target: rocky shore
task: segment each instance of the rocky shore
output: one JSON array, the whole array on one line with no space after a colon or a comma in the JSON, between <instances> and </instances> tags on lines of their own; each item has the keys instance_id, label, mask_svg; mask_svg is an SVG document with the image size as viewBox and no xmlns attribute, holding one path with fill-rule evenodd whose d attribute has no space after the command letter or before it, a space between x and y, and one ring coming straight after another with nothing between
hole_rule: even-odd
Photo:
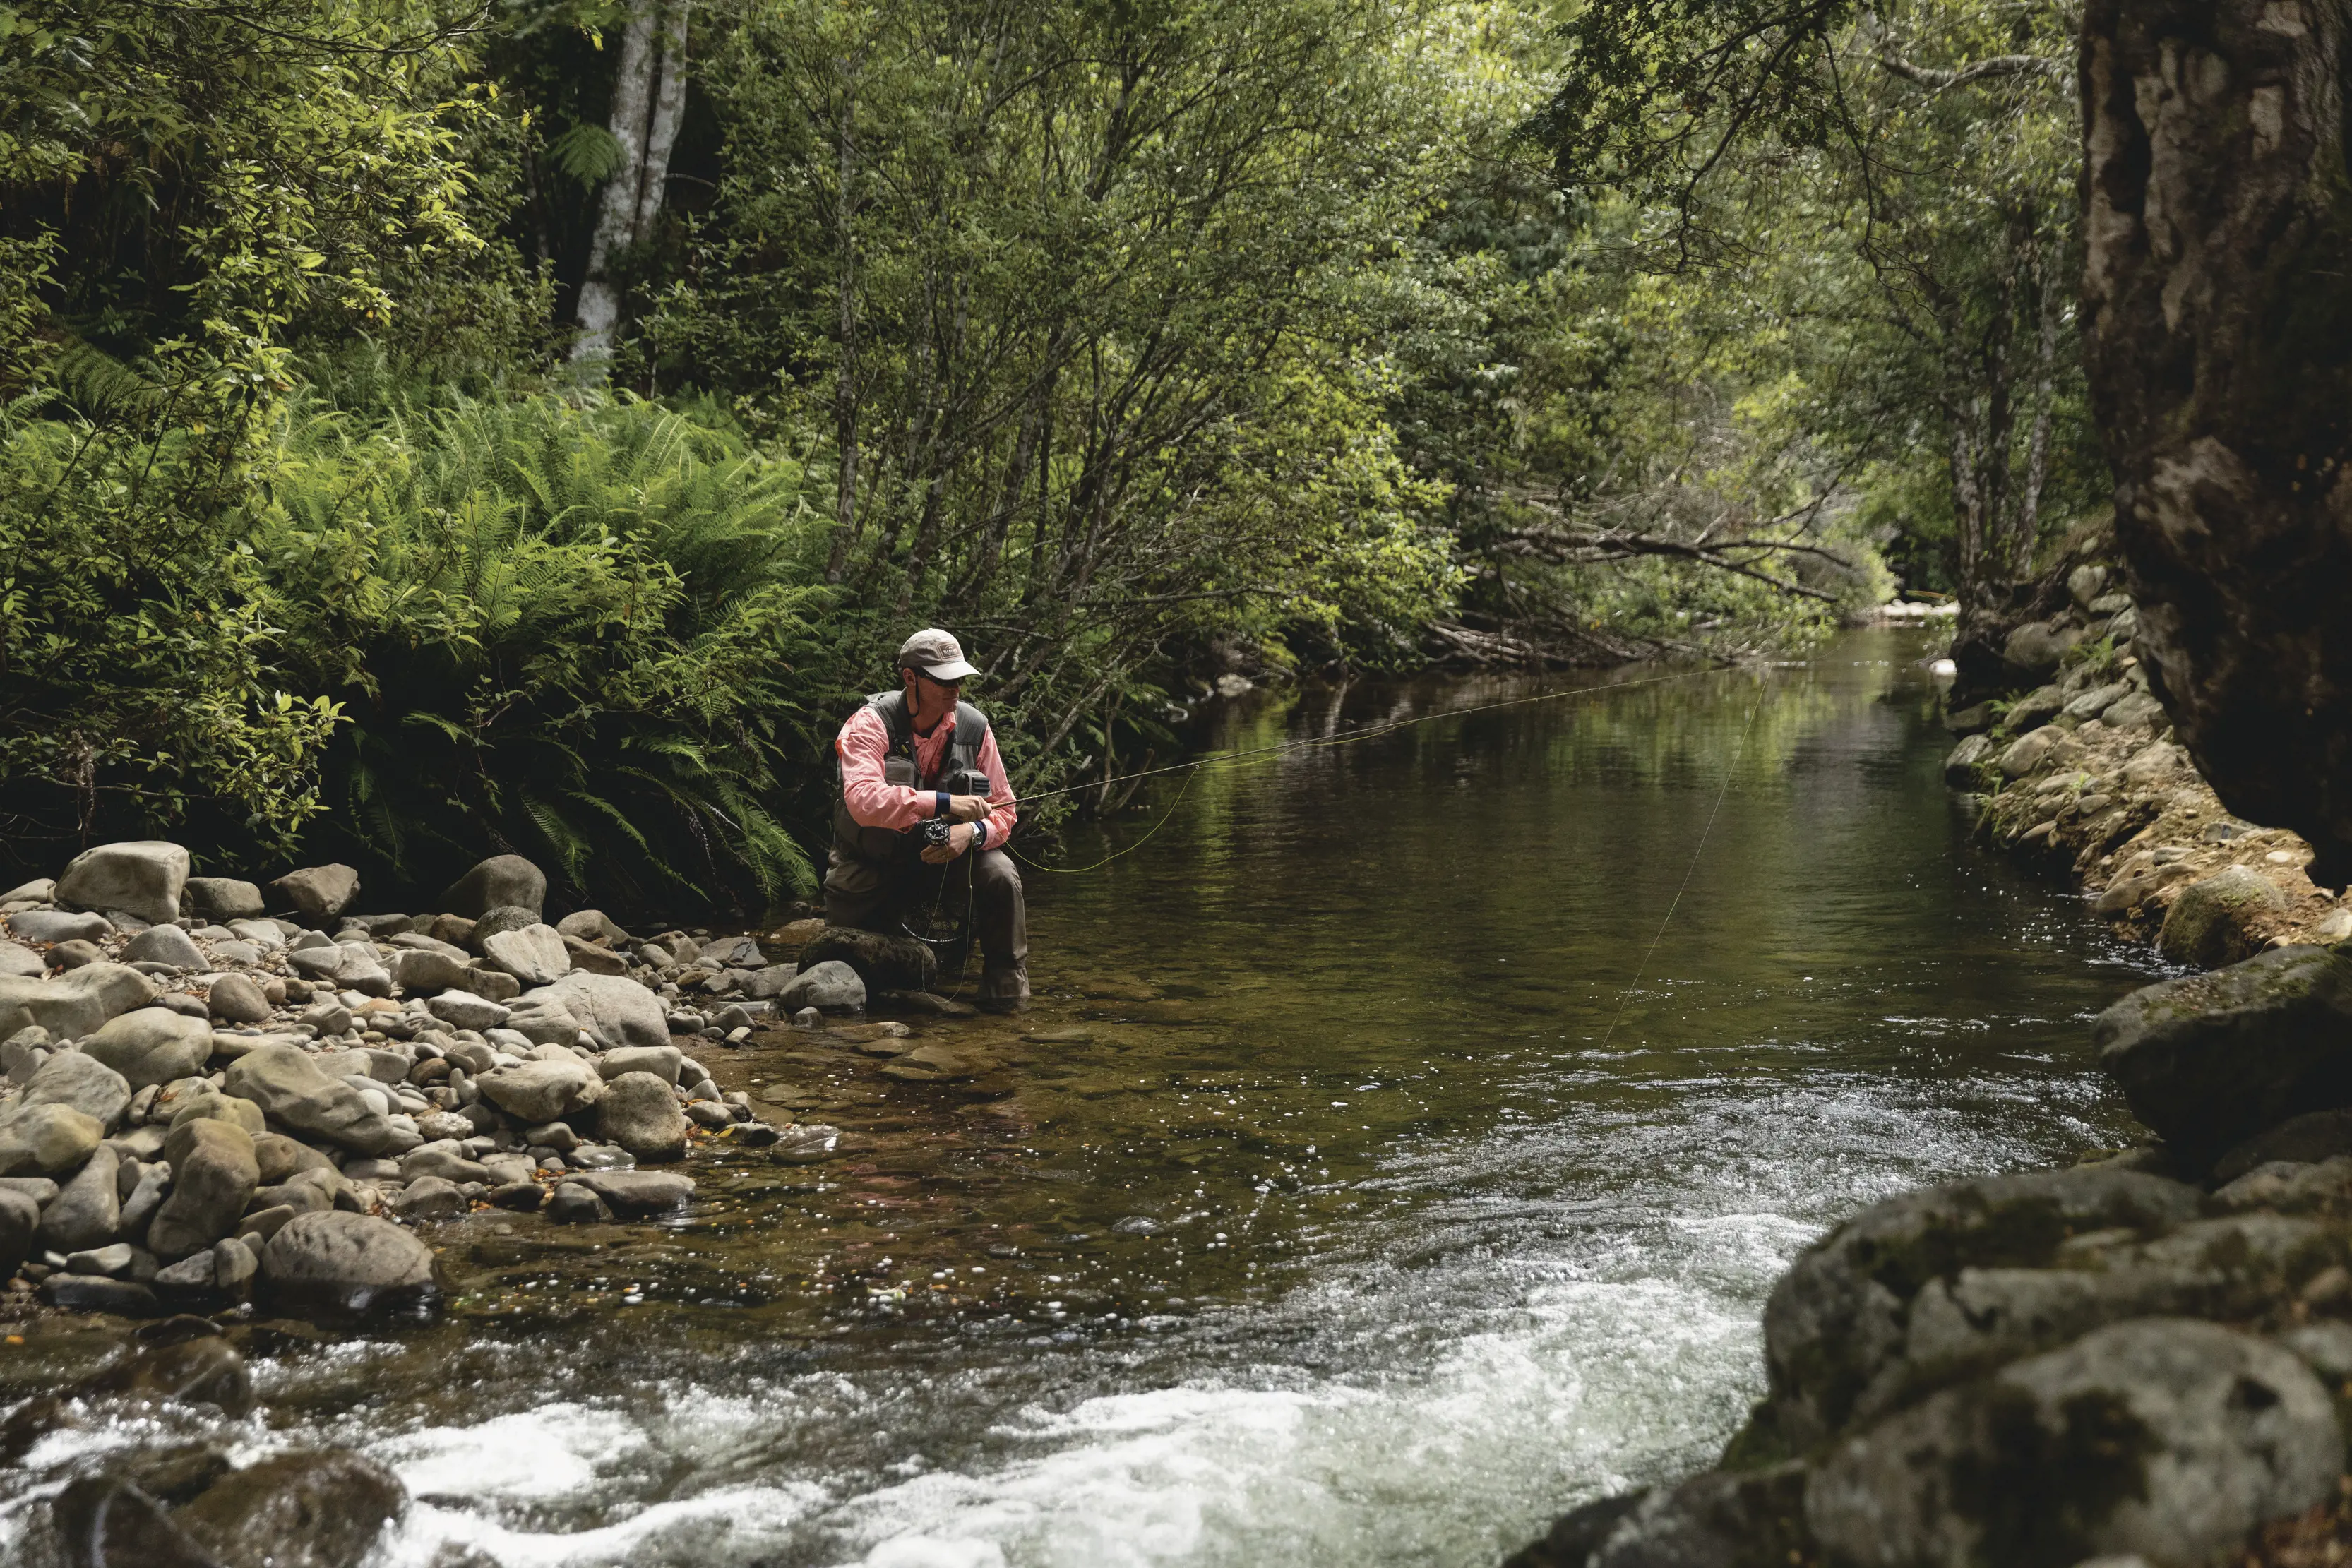
<instances>
[{"instance_id":1,"label":"rocky shore","mask_svg":"<svg viewBox=\"0 0 2352 1568\"><path fill-rule=\"evenodd\" d=\"M2097 912L2190 972L2133 993L2094 1021L2090 1040L2151 1140L2128 1151L2088 1151L2076 1166L1987 1177L1906 1194L1866 1209L1810 1249L1770 1292L1763 1324L1769 1393L1713 1469L1682 1482L1594 1502L1565 1517L1507 1568L2293 1568L2352 1561L2352 908L2309 882L2307 843L2231 816L2196 771L2130 649L2137 612L2103 562L2076 559L2000 650L2004 693L1962 692L1946 781L1968 795L1990 841L2077 877Z\"/></svg>"},{"instance_id":2,"label":"rocky shore","mask_svg":"<svg viewBox=\"0 0 2352 1568\"><path fill-rule=\"evenodd\" d=\"M197 1400L238 1415L252 1402L248 1376L224 1331L259 1313L348 1324L430 1318L452 1280L433 1242L438 1223L489 1210L530 1226L656 1222L690 1210L696 1162L753 1156L796 1166L833 1157L837 1130L716 1086L708 1061L768 1030L864 1011L871 982L912 1011L963 1010L928 993L929 953L805 921L766 935L625 930L594 909L544 921L545 876L520 856L486 860L443 893L436 915L364 914L350 867L305 867L266 884L193 875L181 845L143 841L103 845L0 898L0 1325L70 1313L141 1324L115 1361L80 1382L18 1406L0 1427L0 1458L14 1463L94 1400ZM78 1563L357 1563L403 1501L397 1479L352 1453L284 1455L237 1469L212 1448L132 1453L103 1479L79 1480L55 1500L31 1558ZM933 1075L914 1049L890 1064L903 1077Z\"/></svg>"},{"instance_id":3,"label":"rocky shore","mask_svg":"<svg viewBox=\"0 0 2352 1568\"><path fill-rule=\"evenodd\" d=\"M2229 813L2178 741L2129 644L2137 614L2126 594L2105 591L2114 569L2099 561L2079 561L2063 575L2064 608L2012 629L2001 652L2007 691L1949 713L1947 726L1963 737L1946 763L1947 782L1970 795L1989 840L2023 857L2063 869L2086 888L2095 911L2180 965L2213 968L2267 948L2352 938L2352 909L2308 880L2313 849L2294 833L2242 821Z\"/></svg>"}]
</instances>

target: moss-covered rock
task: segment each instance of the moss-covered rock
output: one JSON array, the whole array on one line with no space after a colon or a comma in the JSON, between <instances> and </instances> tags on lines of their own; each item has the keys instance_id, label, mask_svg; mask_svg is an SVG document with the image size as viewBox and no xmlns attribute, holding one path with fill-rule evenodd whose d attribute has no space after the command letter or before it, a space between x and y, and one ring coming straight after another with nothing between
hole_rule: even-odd
<instances>
[{"instance_id":1,"label":"moss-covered rock","mask_svg":"<svg viewBox=\"0 0 2352 1568\"><path fill-rule=\"evenodd\" d=\"M2352 957L2314 946L2276 949L2229 968L2160 983L2133 993L2101 1014L2092 1028L2103 1065L2121 1086L2135 1114L2189 1158L2204 1161L2301 1113L2352 1103Z\"/></svg>"}]
</instances>

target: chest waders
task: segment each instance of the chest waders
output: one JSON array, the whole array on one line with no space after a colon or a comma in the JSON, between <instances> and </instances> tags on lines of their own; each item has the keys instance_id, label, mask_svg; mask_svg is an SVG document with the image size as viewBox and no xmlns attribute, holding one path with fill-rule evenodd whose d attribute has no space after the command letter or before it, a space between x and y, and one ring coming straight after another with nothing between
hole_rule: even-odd
<instances>
[{"instance_id":1,"label":"chest waders","mask_svg":"<svg viewBox=\"0 0 2352 1568\"><path fill-rule=\"evenodd\" d=\"M922 862L926 823L905 831L860 825L849 812L840 759L837 755L834 823L834 854L872 888L897 885L897 920L902 933L935 950L942 974L963 967L973 935L971 917L973 864L979 852L969 852L943 867ZM882 722L887 737L883 779L888 785L987 797L992 787L978 760L990 730L987 719L975 706L959 700L954 710L954 729L934 776L921 777L915 747L915 737L903 689L870 695L865 704Z\"/></svg>"}]
</instances>

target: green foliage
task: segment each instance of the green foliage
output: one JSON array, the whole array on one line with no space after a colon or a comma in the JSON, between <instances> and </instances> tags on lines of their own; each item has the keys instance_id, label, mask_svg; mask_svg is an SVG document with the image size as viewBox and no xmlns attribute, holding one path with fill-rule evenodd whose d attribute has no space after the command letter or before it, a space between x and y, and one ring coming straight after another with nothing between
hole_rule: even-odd
<instances>
[{"instance_id":1,"label":"green foliage","mask_svg":"<svg viewBox=\"0 0 2352 1568\"><path fill-rule=\"evenodd\" d=\"M2071 280L2078 267L2072 16L2063 8L2011 0L1915 0L1896 7L1696 5L1671 0L1603 0L1582 9L1570 29L1574 57L1591 68L1565 85L1540 124L1571 183L1642 202L1622 239L1626 255L1743 303L1755 319L1754 340L1785 367L1780 425L1825 455L1866 528L1915 586L1957 591L1969 622L1989 612L2007 583L2028 575L2038 541L2097 504L2108 483L2092 434L2074 336Z\"/></svg>"},{"instance_id":2,"label":"green foliage","mask_svg":"<svg viewBox=\"0 0 2352 1568\"><path fill-rule=\"evenodd\" d=\"M527 854L566 880L626 904L764 903L812 884L808 861L773 812L787 743L804 740L794 696L816 642L810 618L831 596L809 585L800 466L751 452L732 434L633 400L582 403L542 398L457 405L363 430L335 412L302 411L266 491L250 542L299 680L341 698L349 719L325 760L330 815L311 838L407 886L431 886L491 848Z\"/></svg>"}]
</instances>

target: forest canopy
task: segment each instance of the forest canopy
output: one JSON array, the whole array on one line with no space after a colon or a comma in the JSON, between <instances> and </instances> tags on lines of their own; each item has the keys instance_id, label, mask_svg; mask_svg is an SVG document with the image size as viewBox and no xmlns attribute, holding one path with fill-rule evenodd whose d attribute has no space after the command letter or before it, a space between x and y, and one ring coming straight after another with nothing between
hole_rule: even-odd
<instances>
[{"instance_id":1,"label":"forest canopy","mask_svg":"<svg viewBox=\"0 0 2352 1568\"><path fill-rule=\"evenodd\" d=\"M912 624L950 624L968 639L1017 778L1039 789L1170 748L1183 703L1217 674L1590 662L1799 640L1898 590L1989 612L2047 538L2100 504L2108 482L2088 429L2074 331L2074 13L2044 5L1400 4L1362 1L499 0L14 0L0 5L0 801L18 861L44 867L93 837L171 833L226 864L344 858L381 883L425 887L486 852L519 850L614 905L759 906L807 886L829 733Z\"/></svg>"}]
</instances>

